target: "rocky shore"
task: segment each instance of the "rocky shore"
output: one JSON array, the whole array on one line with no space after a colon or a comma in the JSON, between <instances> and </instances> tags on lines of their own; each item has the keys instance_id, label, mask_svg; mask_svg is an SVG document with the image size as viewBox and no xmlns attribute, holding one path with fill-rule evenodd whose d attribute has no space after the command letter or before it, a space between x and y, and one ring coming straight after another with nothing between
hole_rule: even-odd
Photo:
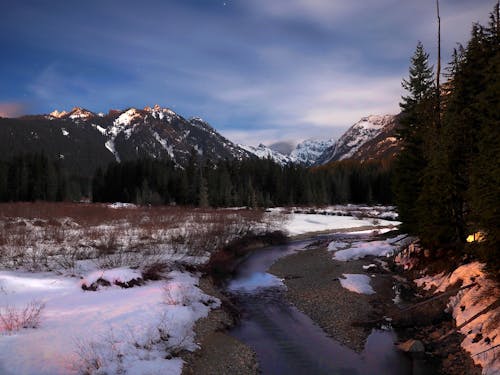
<instances>
[{"instance_id":1,"label":"rocky shore","mask_svg":"<svg viewBox=\"0 0 500 375\"><path fill-rule=\"evenodd\" d=\"M231 303L217 289L209 277L200 278L199 286L204 292L220 299L223 303L223 307L211 311L208 316L197 321L195 328L196 340L201 348L194 352L185 353L182 357L185 362L182 375L196 375L200 374L213 375L233 374L250 375L259 374L258 365L255 352L243 343L231 336L227 334L227 330L234 325L234 318L230 311L229 307Z\"/></svg>"},{"instance_id":2,"label":"rocky shore","mask_svg":"<svg viewBox=\"0 0 500 375\"><path fill-rule=\"evenodd\" d=\"M344 273L367 273L362 267L372 263L369 258L347 262L333 261L331 253L324 248L318 248L299 252L293 255L280 259L271 267L270 272L284 279L287 287L287 298L321 327L325 332L336 340L348 347L359 352L363 349L366 339L372 330L365 323L375 319L379 319L385 305L391 302L392 294L391 283L384 271L377 268L377 274L371 272L366 275L376 275L372 280L372 284L376 293L371 295L354 293L342 287L339 280Z\"/></svg>"}]
</instances>

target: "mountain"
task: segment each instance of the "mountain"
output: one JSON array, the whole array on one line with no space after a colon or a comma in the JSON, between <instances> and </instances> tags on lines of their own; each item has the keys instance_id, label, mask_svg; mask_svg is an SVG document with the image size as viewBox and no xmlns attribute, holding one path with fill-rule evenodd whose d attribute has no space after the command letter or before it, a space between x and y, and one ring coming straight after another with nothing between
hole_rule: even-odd
<instances>
[{"instance_id":1,"label":"mountain","mask_svg":"<svg viewBox=\"0 0 500 375\"><path fill-rule=\"evenodd\" d=\"M276 142L267 146L271 149L280 153L284 155L290 155L290 154L295 148L294 143L285 141L279 141L281 142Z\"/></svg>"},{"instance_id":2,"label":"mountain","mask_svg":"<svg viewBox=\"0 0 500 375\"><path fill-rule=\"evenodd\" d=\"M267 146L260 144L256 147L252 146L238 145L242 148L262 159L270 158L282 165L293 163L300 164L306 166L312 166L321 154L336 141L332 139L329 140L307 140L300 143L293 149L289 155L284 154L273 149L272 146Z\"/></svg>"},{"instance_id":3,"label":"mountain","mask_svg":"<svg viewBox=\"0 0 500 375\"><path fill-rule=\"evenodd\" d=\"M55 111L47 115L26 116L18 118L0 118L0 137L4 152L0 155L0 159L8 159L21 153L43 152L50 157L59 159L72 170L87 176L91 175L98 166L104 166L113 161L131 160L143 157L163 158L168 157L180 165L185 165L193 152L202 159L220 160L225 159L240 159L253 157L251 153L239 147L222 136L206 122L199 118L186 119L167 108L157 106L141 109L131 108L125 111L111 110L108 114L96 113L77 107L68 112Z\"/></svg>"},{"instance_id":4,"label":"mountain","mask_svg":"<svg viewBox=\"0 0 500 375\"><path fill-rule=\"evenodd\" d=\"M303 165L310 166L316 163L318 159L327 149L335 144L335 139L329 139L327 140L307 140L303 142L298 144L295 149L291 152L290 157L294 162L299 163Z\"/></svg>"},{"instance_id":5,"label":"mountain","mask_svg":"<svg viewBox=\"0 0 500 375\"><path fill-rule=\"evenodd\" d=\"M326 149L316 160L316 165L326 164L333 161L344 160L348 159L359 160L379 159L380 158L393 155L398 151L400 146L395 136L395 129L397 125L398 116L390 115L372 115L364 118L349 128L339 139L339 140Z\"/></svg>"},{"instance_id":6,"label":"mountain","mask_svg":"<svg viewBox=\"0 0 500 375\"><path fill-rule=\"evenodd\" d=\"M245 145L238 145L243 149L256 156L262 159L266 159L270 158L277 163L281 165L284 165L295 162L291 157L274 150L269 147L262 144L260 144L257 147Z\"/></svg>"}]
</instances>

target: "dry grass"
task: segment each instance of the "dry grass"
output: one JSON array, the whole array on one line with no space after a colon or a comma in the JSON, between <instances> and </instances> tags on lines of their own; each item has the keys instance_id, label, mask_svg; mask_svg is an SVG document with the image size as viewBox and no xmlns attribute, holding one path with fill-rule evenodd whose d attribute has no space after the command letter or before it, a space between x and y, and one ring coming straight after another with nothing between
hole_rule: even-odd
<instances>
[{"instance_id":1,"label":"dry grass","mask_svg":"<svg viewBox=\"0 0 500 375\"><path fill-rule=\"evenodd\" d=\"M23 308L16 308L11 306L7 306L0 308L0 333L18 331L22 329L33 328L37 328L40 323L42 312L45 306L46 305L42 302L34 300L29 303Z\"/></svg>"},{"instance_id":2,"label":"dry grass","mask_svg":"<svg viewBox=\"0 0 500 375\"><path fill-rule=\"evenodd\" d=\"M84 259L97 259L100 266L106 267L119 266L137 266L145 260L144 255L155 257L154 262L158 262L162 253L176 254L188 257L206 257L223 247L232 239L248 234L258 226L265 229L272 227L275 221L263 222L263 210L203 209L165 206L161 207L129 207L115 208L102 204L33 202L35 203L0 203L0 266L7 268L25 268L33 271L38 270L74 269L78 261Z\"/></svg>"}]
</instances>

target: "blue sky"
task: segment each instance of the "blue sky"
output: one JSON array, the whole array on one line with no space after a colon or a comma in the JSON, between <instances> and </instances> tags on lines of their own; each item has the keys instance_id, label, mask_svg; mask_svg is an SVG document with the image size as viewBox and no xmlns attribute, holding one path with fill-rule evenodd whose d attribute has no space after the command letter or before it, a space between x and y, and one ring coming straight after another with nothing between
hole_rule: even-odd
<instances>
[{"instance_id":1,"label":"blue sky","mask_svg":"<svg viewBox=\"0 0 500 375\"><path fill-rule=\"evenodd\" d=\"M64 1L18 0L4 6L0 15L0 113L11 116L26 113L44 113L81 106L97 112L158 104L172 109L185 117L201 116L229 138L240 143L255 144L286 140L295 142L303 139L337 137L360 118L370 114L396 113L402 91L400 82L407 74L409 60L419 39L435 59L435 0L196 0L108 0ZM466 43L473 22L486 22L496 0L441 0L444 61L447 61L456 42Z\"/></svg>"}]
</instances>

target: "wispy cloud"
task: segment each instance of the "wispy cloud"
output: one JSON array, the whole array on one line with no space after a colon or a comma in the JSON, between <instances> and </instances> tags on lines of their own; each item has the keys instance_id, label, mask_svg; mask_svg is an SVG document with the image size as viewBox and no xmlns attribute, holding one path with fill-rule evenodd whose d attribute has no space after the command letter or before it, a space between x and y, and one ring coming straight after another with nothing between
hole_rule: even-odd
<instances>
[{"instance_id":1,"label":"wispy cloud","mask_svg":"<svg viewBox=\"0 0 500 375\"><path fill-rule=\"evenodd\" d=\"M26 103L18 102L0 102L0 117L4 117L9 118L17 117L28 113L29 107Z\"/></svg>"},{"instance_id":2,"label":"wispy cloud","mask_svg":"<svg viewBox=\"0 0 500 375\"><path fill-rule=\"evenodd\" d=\"M222 2L193 0L142 1L122 0L118 8L111 3L92 0L68 5L67 1L53 0L51 8L28 0L21 6L14 2L8 9L9 16L0 25L0 41L6 49L5 56L15 56L15 61L0 60L0 81L19 97L27 96L42 111L79 105L99 111L158 103L170 107L185 116L197 115L203 117L235 141L254 144L261 142L268 143L282 139L303 139L311 137L336 137L361 117L371 113L397 113L401 92L401 79L406 76L410 58L418 40L422 40L431 54L435 53L435 1L366 0L362 1L328 0L230 0L225 7ZM441 0L445 60L456 42L466 42L472 22L486 20L495 0ZM20 71L16 77L4 72ZM0 100L10 100L1 92Z\"/></svg>"}]
</instances>

